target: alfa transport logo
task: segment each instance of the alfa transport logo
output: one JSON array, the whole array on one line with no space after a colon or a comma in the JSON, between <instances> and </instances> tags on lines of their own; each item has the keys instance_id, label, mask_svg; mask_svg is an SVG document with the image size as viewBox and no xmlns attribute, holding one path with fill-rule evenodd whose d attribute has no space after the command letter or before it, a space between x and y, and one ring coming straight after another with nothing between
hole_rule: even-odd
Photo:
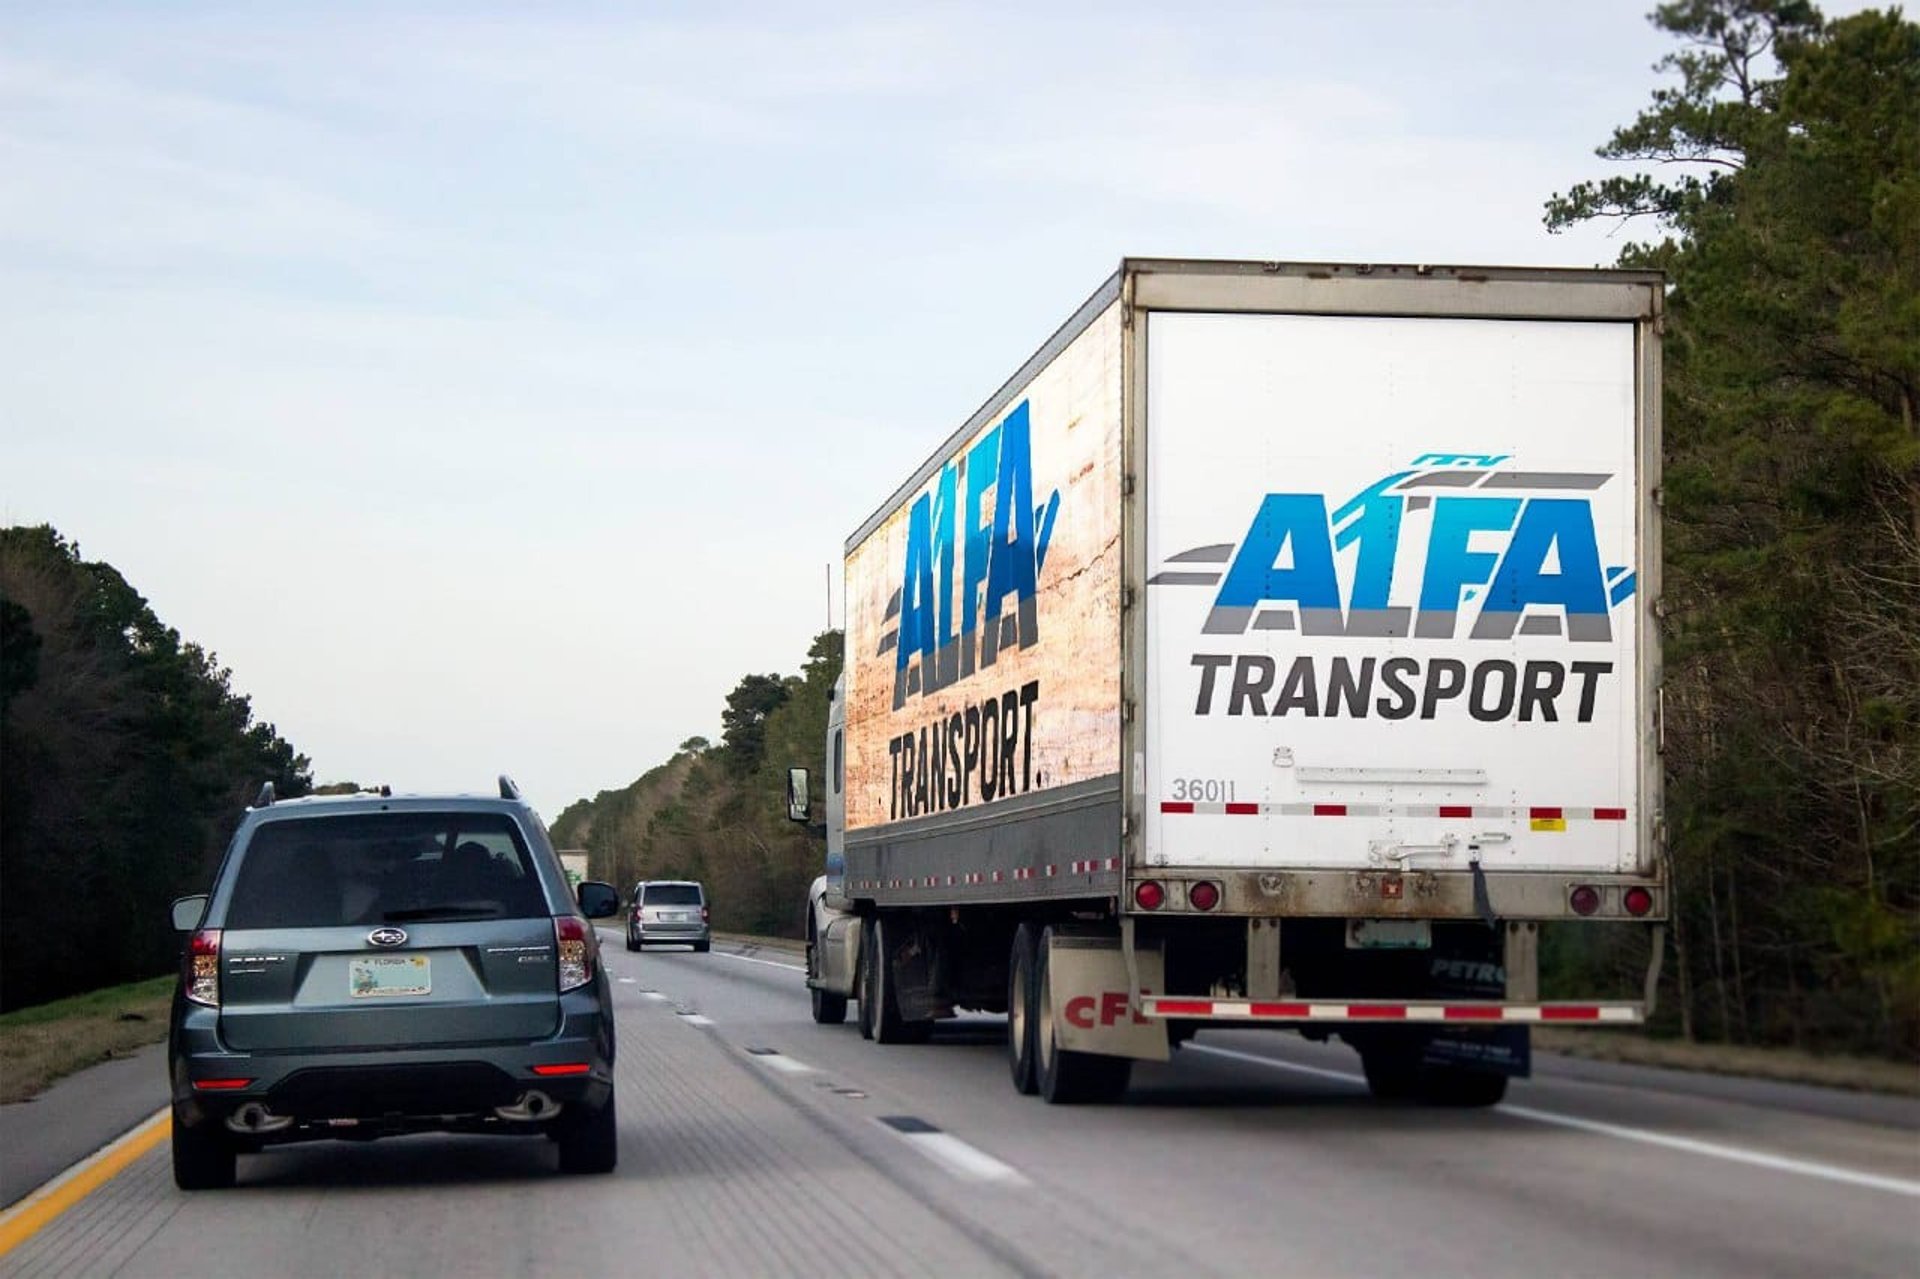
<instances>
[{"instance_id":1,"label":"alfa transport logo","mask_svg":"<svg viewBox=\"0 0 1920 1279\"><path fill-rule=\"evenodd\" d=\"M1457 656L1423 658L1399 654L1424 648L1418 641L1482 641L1513 648L1515 637L1562 640L1572 653L1614 641L1615 611L1636 593L1636 577L1630 565L1604 563L1593 515L1593 497L1617 478L1609 473L1528 471L1505 466L1510 455L1426 453L1330 510L1323 493L1268 493L1238 543L1206 544L1169 556L1148 586L1214 588L1200 631L1216 643L1262 631L1353 640L1350 654L1295 656L1285 668L1267 653L1195 652L1196 714L1434 718L1458 700L1476 720L1589 720L1614 664L1607 660L1491 657L1471 664ZM1384 657L1366 640L1413 640ZM1342 577L1334 556L1351 548L1352 569Z\"/></svg>"},{"instance_id":2,"label":"alfa transport logo","mask_svg":"<svg viewBox=\"0 0 1920 1279\"><path fill-rule=\"evenodd\" d=\"M895 652L892 710L910 712L889 739L891 781L889 820L925 816L1027 793L1045 781L1035 770L1033 740L1042 712L1040 680L970 694L963 705L927 704L927 696L994 667L1006 651L1034 647L1041 639L1036 593L1061 502L1058 488L1036 503L1032 476L1030 402L1022 401L962 455L948 462L910 509L900 587L888 602L876 655Z\"/></svg>"}]
</instances>

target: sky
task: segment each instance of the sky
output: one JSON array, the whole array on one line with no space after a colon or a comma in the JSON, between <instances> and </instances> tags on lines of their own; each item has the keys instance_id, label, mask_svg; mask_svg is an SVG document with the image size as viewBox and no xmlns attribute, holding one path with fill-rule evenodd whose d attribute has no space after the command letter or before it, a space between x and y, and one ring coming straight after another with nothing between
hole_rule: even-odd
<instances>
[{"instance_id":1,"label":"sky","mask_svg":"<svg viewBox=\"0 0 1920 1279\"><path fill-rule=\"evenodd\" d=\"M550 819L571 801L626 784L695 734L718 740L725 694L748 672L793 672L838 609L843 541L1127 256L1591 266L1613 261L1622 239L1599 227L1549 237L1540 219L1548 195L1608 170L1591 151L1647 102L1669 42L1643 19L1653 0L1209 3L432 5L7 4L0 17L0 525L48 523L123 573L165 622L217 654L239 692L329 779L420 789L487 790L506 771Z\"/></svg>"}]
</instances>

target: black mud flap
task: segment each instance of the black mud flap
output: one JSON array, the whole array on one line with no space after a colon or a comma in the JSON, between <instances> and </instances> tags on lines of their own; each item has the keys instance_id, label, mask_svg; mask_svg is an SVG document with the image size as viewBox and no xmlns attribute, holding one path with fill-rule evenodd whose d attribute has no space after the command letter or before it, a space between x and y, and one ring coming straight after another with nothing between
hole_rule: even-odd
<instances>
[{"instance_id":1,"label":"black mud flap","mask_svg":"<svg viewBox=\"0 0 1920 1279\"><path fill-rule=\"evenodd\" d=\"M1522 1078L1530 1076L1531 1059L1529 1030L1524 1026L1505 1026L1495 1029L1471 1031L1442 1030L1434 1032L1423 1048L1421 1060L1423 1065L1455 1067Z\"/></svg>"},{"instance_id":2,"label":"black mud flap","mask_svg":"<svg viewBox=\"0 0 1920 1279\"><path fill-rule=\"evenodd\" d=\"M1531 1072L1530 1032L1526 1025L1504 1025L1479 1029L1435 1028L1421 1052L1422 1065L1455 1067L1525 1079ZM1505 999L1506 977L1501 958L1492 951L1492 942L1477 939L1457 950L1436 949L1429 958L1428 983L1431 997L1441 1000L1499 1001ZM1482 891L1476 864L1476 898Z\"/></svg>"}]
</instances>

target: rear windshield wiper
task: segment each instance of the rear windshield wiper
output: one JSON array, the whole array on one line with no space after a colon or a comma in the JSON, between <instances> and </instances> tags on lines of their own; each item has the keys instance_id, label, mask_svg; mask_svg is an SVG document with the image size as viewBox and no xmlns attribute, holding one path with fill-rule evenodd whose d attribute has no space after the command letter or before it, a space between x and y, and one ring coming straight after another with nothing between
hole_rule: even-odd
<instances>
[{"instance_id":1,"label":"rear windshield wiper","mask_svg":"<svg viewBox=\"0 0 1920 1279\"><path fill-rule=\"evenodd\" d=\"M463 917L492 918L499 917L503 912L498 903L469 903L440 905L384 912L383 919L389 922L400 922Z\"/></svg>"}]
</instances>

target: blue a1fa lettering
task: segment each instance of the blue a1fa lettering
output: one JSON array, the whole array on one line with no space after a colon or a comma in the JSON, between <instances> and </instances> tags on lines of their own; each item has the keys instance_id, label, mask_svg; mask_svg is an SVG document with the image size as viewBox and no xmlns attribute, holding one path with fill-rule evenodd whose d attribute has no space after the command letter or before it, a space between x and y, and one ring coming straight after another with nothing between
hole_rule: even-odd
<instances>
[{"instance_id":1,"label":"blue a1fa lettering","mask_svg":"<svg viewBox=\"0 0 1920 1279\"><path fill-rule=\"evenodd\" d=\"M1634 594L1634 575L1624 566L1603 567L1590 497L1566 494L1597 491L1613 477L1602 474L1522 472L1470 465L1394 472L1329 512L1324 494L1272 492L1263 499L1233 556L1202 629L1209 635L1241 635L1252 629L1296 629L1309 636L1456 638L1464 613L1472 616L1469 639L1510 641L1515 634L1562 634L1576 642L1610 642L1614 634L1609 612ZM1417 514L1429 521L1424 555L1409 554L1407 528ZM1335 554L1353 547L1351 567L1343 580ZM1395 591L1397 580L1411 575L1411 587Z\"/></svg>"},{"instance_id":2,"label":"blue a1fa lettering","mask_svg":"<svg viewBox=\"0 0 1920 1279\"><path fill-rule=\"evenodd\" d=\"M945 464L931 487L910 508L901 586L888 613L898 618L898 628L882 636L880 650L897 645L893 707L899 710L910 696L932 693L995 663L1001 648L1029 648L1041 638L1035 594L1060 503L1056 488L1041 506L1034 505L1029 401L1022 401L970 448Z\"/></svg>"}]
</instances>

